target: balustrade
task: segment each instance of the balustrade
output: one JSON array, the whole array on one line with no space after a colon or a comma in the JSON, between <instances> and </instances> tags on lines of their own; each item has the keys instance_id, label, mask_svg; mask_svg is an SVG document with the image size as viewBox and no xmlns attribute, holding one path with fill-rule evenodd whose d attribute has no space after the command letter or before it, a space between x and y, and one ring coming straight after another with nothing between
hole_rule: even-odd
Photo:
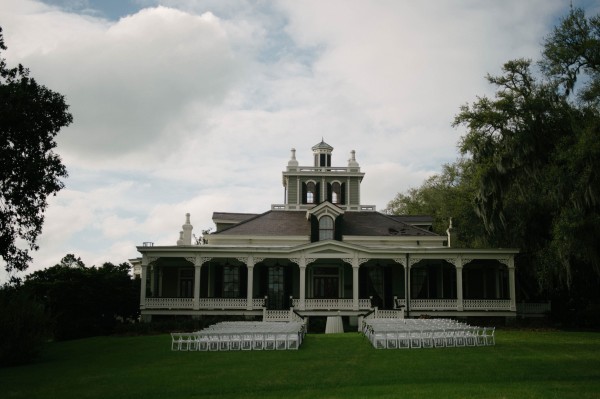
<instances>
[{"instance_id":1,"label":"balustrade","mask_svg":"<svg viewBox=\"0 0 600 399\"><path fill-rule=\"evenodd\" d=\"M340 299L306 298L304 308L308 310L353 310L353 299ZM245 298L199 298L199 309L246 309L249 301ZM147 309L194 309L194 298L146 298L145 304ZM483 310L510 310L511 301L507 299L463 299L463 307L464 311ZM410 304L410 310L456 310L458 302L456 299L411 299ZM265 298L253 298L252 307L257 310L265 306ZM371 309L370 299L359 299L359 310ZM535 310L541 313L549 310L549 304L534 304L537 305ZM293 308L298 308L301 300L293 298L292 303ZM406 299L398 299L396 305L406 305ZM532 308L527 311L532 312Z\"/></svg>"},{"instance_id":2,"label":"balustrade","mask_svg":"<svg viewBox=\"0 0 600 399\"><path fill-rule=\"evenodd\" d=\"M486 299L464 299L463 302L463 308L466 310L510 310L510 300Z\"/></svg>"},{"instance_id":3,"label":"balustrade","mask_svg":"<svg viewBox=\"0 0 600 399\"><path fill-rule=\"evenodd\" d=\"M457 299L412 299L410 302L410 310L455 310L457 307Z\"/></svg>"},{"instance_id":4,"label":"balustrade","mask_svg":"<svg viewBox=\"0 0 600 399\"><path fill-rule=\"evenodd\" d=\"M194 305L194 298L146 298L146 308L161 309L193 309Z\"/></svg>"},{"instance_id":5,"label":"balustrade","mask_svg":"<svg viewBox=\"0 0 600 399\"><path fill-rule=\"evenodd\" d=\"M194 298L146 298L146 309L194 309ZM200 298L199 303L200 309L246 309L248 303L247 298ZM252 300L252 307L258 309L263 307L265 302L264 298L256 298Z\"/></svg>"}]
</instances>

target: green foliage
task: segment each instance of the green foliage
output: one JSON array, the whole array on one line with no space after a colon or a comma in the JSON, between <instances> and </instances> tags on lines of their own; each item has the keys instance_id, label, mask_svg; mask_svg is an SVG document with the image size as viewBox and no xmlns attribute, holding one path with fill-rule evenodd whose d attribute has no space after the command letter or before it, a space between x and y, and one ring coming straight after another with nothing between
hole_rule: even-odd
<instances>
[{"instance_id":1,"label":"green foliage","mask_svg":"<svg viewBox=\"0 0 600 399\"><path fill-rule=\"evenodd\" d=\"M394 199L388 203L384 212L397 215L429 215L434 218L433 231L439 234L445 234L449 224L449 219L453 218L453 226L457 233L457 241L451 245L458 247L468 247L477 248L486 246L485 235L474 209L475 180L471 163L465 159L461 159L453 164L444 165L441 173L430 177L418 188L409 189L407 194L398 193Z\"/></svg>"},{"instance_id":2,"label":"green foliage","mask_svg":"<svg viewBox=\"0 0 600 399\"><path fill-rule=\"evenodd\" d=\"M139 313L139 280L135 280L129 275L130 267L127 263L116 265L109 263L105 263L100 267L86 267L81 260L70 253L62 259L60 263L52 267L33 273L26 277L24 287L30 290L41 301L46 305L54 320L54 337L59 340L79 338L88 336L110 334L122 322L136 320Z\"/></svg>"},{"instance_id":3,"label":"green foliage","mask_svg":"<svg viewBox=\"0 0 600 399\"><path fill-rule=\"evenodd\" d=\"M38 356L49 334L49 318L42 304L34 300L30 293L25 290L14 287L5 286L0 289L0 366L15 365L27 363Z\"/></svg>"},{"instance_id":4,"label":"green foliage","mask_svg":"<svg viewBox=\"0 0 600 399\"><path fill-rule=\"evenodd\" d=\"M490 347L390 350L375 350L364 337L356 333L307 335L299 351L171 352L169 335L138 337L102 337L66 342L51 343L40 362L26 367L0 369L3 395L10 398L148 398L289 398L512 398L525 399L542 398L585 399L597 398L600 391L600 341L597 333L510 331L499 330L496 334L496 346Z\"/></svg>"},{"instance_id":5,"label":"green foliage","mask_svg":"<svg viewBox=\"0 0 600 399\"><path fill-rule=\"evenodd\" d=\"M8 68L0 53L0 166L0 255L6 263L7 272L14 270L24 271L31 260L28 250L37 250L37 237L41 233L48 196L56 194L64 185L60 179L67 176L67 172L58 155L52 151L56 146L55 137L61 128L70 124L72 120L63 96L39 84L29 76L29 70L20 65L14 68ZM0 52L6 49L0 27ZM19 248L17 244L19 240L24 241L29 249Z\"/></svg>"},{"instance_id":6,"label":"green foliage","mask_svg":"<svg viewBox=\"0 0 600 399\"><path fill-rule=\"evenodd\" d=\"M596 278L600 275L600 179L598 172L600 165L600 101L600 17L586 19L582 10L574 8L546 40L541 66L547 80L536 79L530 62L524 59L505 63L502 76L488 76L489 82L496 87L496 98L481 97L471 105L462 106L454 125L465 125L468 130L460 144L461 153L471 157L474 166L478 171L478 186L475 196L476 210L483 221L491 241L521 248L536 271L541 287L553 292L573 285L575 274ZM576 84L583 74L584 84Z\"/></svg>"}]
</instances>

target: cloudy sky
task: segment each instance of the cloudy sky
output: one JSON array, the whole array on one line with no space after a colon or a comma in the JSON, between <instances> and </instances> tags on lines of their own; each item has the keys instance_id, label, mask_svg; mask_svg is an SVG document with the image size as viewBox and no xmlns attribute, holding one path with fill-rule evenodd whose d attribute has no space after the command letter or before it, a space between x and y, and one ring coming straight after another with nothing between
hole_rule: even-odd
<instances>
[{"instance_id":1,"label":"cloudy sky","mask_svg":"<svg viewBox=\"0 0 600 399\"><path fill-rule=\"evenodd\" d=\"M492 91L485 81L486 73L497 74L506 60L522 57L538 59L543 39L569 7L570 0L372 1L330 0L304 1L137 0L0 0L0 20L8 50L2 54L11 66L22 62L39 82L65 95L75 122L57 136L58 150L70 173L65 189L50 201L39 249L28 272L54 265L67 253L75 253L89 266L107 261L118 263L137 256L135 247L146 240L165 245L175 244L186 211L191 213L195 233L212 226L212 211L261 213L283 200L282 174L294 146L300 164L311 165L311 147L323 139L334 147L333 166L345 166L351 150L356 150L356 157L366 175L362 187L362 202L382 210L395 194L420 185L424 179L458 157L456 145L464 131L450 126L460 106ZM572 0L590 15L600 12L598 4L590 0Z\"/></svg>"}]
</instances>

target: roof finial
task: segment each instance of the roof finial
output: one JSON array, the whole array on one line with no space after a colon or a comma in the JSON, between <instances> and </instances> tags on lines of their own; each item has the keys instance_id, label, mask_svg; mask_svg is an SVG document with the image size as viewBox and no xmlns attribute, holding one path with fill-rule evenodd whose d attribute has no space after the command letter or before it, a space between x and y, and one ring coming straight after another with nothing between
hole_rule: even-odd
<instances>
[{"instance_id":1,"label":"roof finial","mask_svg":"<svg viewBox=\"0 0 600 399\"><path fill-rule=\"evenodd\" d=\"M298 166L298 162L296 159L296 150L297 149L293 148L291 150L291 158L288 162L288 170L291 166L291 168L294 168Z\"/></svg>"}]
</instances>

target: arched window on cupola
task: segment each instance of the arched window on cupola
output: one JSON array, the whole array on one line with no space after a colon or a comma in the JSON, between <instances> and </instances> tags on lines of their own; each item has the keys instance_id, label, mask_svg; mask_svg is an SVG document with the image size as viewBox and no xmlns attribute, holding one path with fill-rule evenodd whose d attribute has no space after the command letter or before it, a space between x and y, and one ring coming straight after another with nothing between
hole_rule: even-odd
<instances>
[{"instance_id":1,"label":"arched window on cupola","mask_svg":"<svg viewBox=\"0 0 600 399\"><path fill-rule=\"evenodd\" d=\"M319 198L320 194L319 189L319 184L312 182L302 183L302 204L315 204L319 203Z\"/></svg>"},{"instance_id":2,"label":"arched window on cupola","mask_svg":"<svg viewBox=\"0 0 600 399\"><path fill-rule=\"evenodd\" d=\"M334 182L327 185L327 198L331 203L336 204L345 204L345 194L344 190L345 188L345 184L341 184L338 182Z\"/></svg>"},{"instance_id":3,"label":"arched window on cupola","mask_svg":"<svg viewBox=\"0 0 600 399\"><path fill-rule=\"evenodd\" d=\"M319 220L319 241L326 240L334 239L334 221L332 217L328 216L322 216Z\"/></svg>"}]
</instances>

